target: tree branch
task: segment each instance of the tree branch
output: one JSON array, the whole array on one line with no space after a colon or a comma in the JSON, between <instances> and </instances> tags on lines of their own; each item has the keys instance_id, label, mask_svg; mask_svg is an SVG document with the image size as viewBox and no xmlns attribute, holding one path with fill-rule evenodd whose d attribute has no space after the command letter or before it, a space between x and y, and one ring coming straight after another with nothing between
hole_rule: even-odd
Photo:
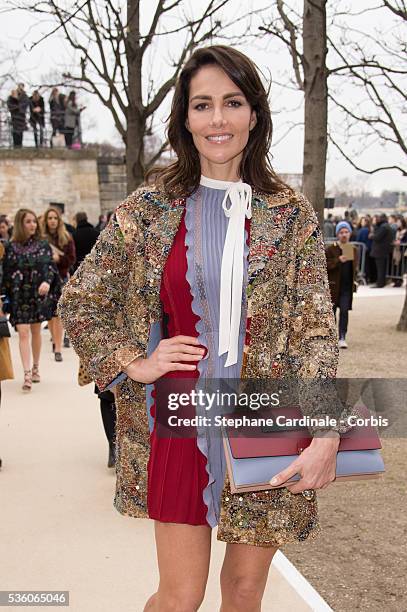
<instances>
[{"instance_id":1,"label":"tree branch","mask_svg":"<svg viewBox=\"0 0 407 612\"><path fill-rule=\"evenodd\" d=\"M407 176L407 169L402 168L402 167L397 165L389 166L384 166L369 170L361 167L356 164L351 157L348 156L340 146L333 138L329 132L328 135L328 139L335 147L346 160L357 170L366 174L374 174L380 171L387 170L397 170L401 172L403 176Z\"/></svg>"},{"instance_id":2,"label":"tree branch","mask_svg":"<svg viewBox=\"0 0 407 612\"><path fill-rule=\"evenodd\" d=\"M146 164L146 170L149 170L157 161L168 147L169 143L167 139L161 144L161 145L157 152L150 158Z\"/></svg>"},{"instance_id":3,"label":"tree branch","mask_svg":"<svg viewBox=\"0 0 407 612\"><path fill-rule=\"evenodd\" d=\"M388 0L383 0L383 5L396 15L400 17L404 20L407 20L407 7L404 1L405 0L400 0L400 6L397 2L396 6L392 5Z\"/></svg>"}]
</instances>

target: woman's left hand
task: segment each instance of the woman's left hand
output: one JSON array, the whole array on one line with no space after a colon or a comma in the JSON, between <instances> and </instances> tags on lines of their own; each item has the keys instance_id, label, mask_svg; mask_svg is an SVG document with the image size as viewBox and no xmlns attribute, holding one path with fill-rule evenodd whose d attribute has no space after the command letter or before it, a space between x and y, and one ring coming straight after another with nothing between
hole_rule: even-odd
<instances>
[{"instance_id":1,"label":"woman's left hand","mask_svg":"<svg viewBox=\"0 0 407 612\"><path fill-rule=\"evenodd\" d=\"M308 489L321 489L325 488L336 479L336 460L340 437L336 432L328 432L330 433L322 437L315 437L310 444L289 466L274 477L270 482L271 486L281 485L296 474L300 474L300 480L286 485L291 493L299 493Z\"/></svg>"},{"instance_id":2,"label":"woman's left hand","mask_svg":"<svg viewBox=\"0 0 407 612\"><path fill-rule=\"evenodd\" d=\"M50 287L49 283L45 282L42 282L39 287L38 289L38 293L40 296L44 296L48 294Z\"/></svg>"}]
</instances>

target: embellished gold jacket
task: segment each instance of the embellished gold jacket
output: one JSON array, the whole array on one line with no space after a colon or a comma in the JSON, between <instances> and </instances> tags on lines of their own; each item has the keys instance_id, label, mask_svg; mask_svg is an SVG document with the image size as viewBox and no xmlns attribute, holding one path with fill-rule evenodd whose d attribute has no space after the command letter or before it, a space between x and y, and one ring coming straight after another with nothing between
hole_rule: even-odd
<instances>
[{"instance_id":1,"label":"embellished gold jacket","mask_svg":"<svg viewBox=\"0 0 407 612\"><path fill-rule=\"evenodd\" d=\"M338 358L337 335L329 289L323 240L314 209L301 193L286 190L272 196L253 192L248 267L246 338L241 378L261 378L295 376L315 379L335 377ZM136 357L146 357L151 325L161 321L162 313L159 295L162 272L185 206L185 199L170 201L162 191L150 186L140 188L121 203L91 252L65 287L59 306L59 312L76 352L101 390L105 389ZM285 488L256 493L231 494L226 476L217 539L266 546L278 545L293 539L304 539L318 530L316 502L291 493ZM116 442L117 447L115 508L121 513L136 517L147 517L147 463L149 455L149 432L144 384L127 379L118 384L116 396L117 414Z\"/></svg>"}]
</instances>

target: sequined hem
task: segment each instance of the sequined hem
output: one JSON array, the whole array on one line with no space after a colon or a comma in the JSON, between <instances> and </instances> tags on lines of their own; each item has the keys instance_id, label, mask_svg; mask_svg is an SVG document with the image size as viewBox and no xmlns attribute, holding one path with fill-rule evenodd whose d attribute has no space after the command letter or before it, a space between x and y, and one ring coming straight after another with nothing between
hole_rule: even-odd
<instances>
[{"instance_id":1,"label":"sequined hem","mask_svg":"<svg viewBox=\"0 0 407 612\"><path fill-rule=\"evenodd\" d=\"M144 510L138 507L133 504L129 503L122 499L120 495L116 495L114 499L113 506L122 516L127 516L132 518L149 519L148 513Z\"/></svg>"},{"instance_id":2,"label":"sequined hem","mask_svg":"<svg viewBox=\"0 0 407 612\"><path fill-rule=\"evenodd\" d=\"M270 548L274 547L277 548L292 543L310 541L317 539L322 533L322 529L319 522L312 526L312 530L308 531L307 535L305 538L294 533L286 532L279 537L271 540L260 540L257 533L254 532L249 535L239 535L225 529L218 528L217 536L217 540L227 543L234 543L245 544L259 547Z\"/></svg>"},{"instance_id":3,"label":"sequined hem","mask_svg":"<svg viewBox=\"0 0 407 612\"><path fill-rule=\"evenodd\" d=\"M286 487L257 492L240 494L231 494L229 480L226 475L224 489L222 494L221 513L217 536L218 540L230 543L240 543L266 547L277 547L292 542L303 541L317 537L321 531L318 516L318 506L316 496L312 501L307 500L300 494L293 494Z\"/></svg>"}]
</instances>

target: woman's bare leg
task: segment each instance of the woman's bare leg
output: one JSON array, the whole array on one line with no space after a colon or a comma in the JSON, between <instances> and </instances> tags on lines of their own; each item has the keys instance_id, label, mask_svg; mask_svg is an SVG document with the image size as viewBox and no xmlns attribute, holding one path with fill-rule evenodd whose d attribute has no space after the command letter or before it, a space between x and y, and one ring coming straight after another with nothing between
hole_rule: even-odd
<instances>
[{"instance_id":1,"label":"woman's bare leg","mask_svg":"<svg viewBox=\"0 0 407 612\"><path fill-rule=\"evenodd\" d=\"M50 333L52 340L53 338L53 319L51 319L47 321L48 329Z\"/></svg>"},{"instance_id":2,"label":"woman's bare leg","mask_svg":"<svg viewBox=\"0 0 407 612\"><path fill-rule=\"evenodd\" d=\"M207 526L196 526L155 521L155 533L159 573L160 577L158 590L148 599L143 612L196 612L203 601L208 576L211 546L211 528Z\"/></svg>"},{"instance_id":3,"label":"woman's bare leg","mask_svg":"<svg viewBox=\"0 0 407 612\"><path fill-rule=\"evenodd\" d=\"M33 364L37 365L39 364L41 348L41 323L35 323L30 325L31 329L32 341L32 346Z\"/></svg>"},{"instance_id":4,"label":"woman's bare leg","mask_svg":"<svg viewBox=\"0 0 407 612\"><path fill-rule=\"evenodd\" d=\"M24 371L27 371L31 369L31 360L30 337L30 324L18 324L16 327L18 333L19 339L19 347L21 359Z\"/></svg>"},{"instance_id":5,"label":"woman's bare leg","mask_svg":"<svg viewBox=\"0 0 407 612\"><path fill-rule=\"evenodd\" d=\"M222 601L220 612L261 612L261 605L271 562L277 548L268 548L244 544L233 543L226 545L226 551L220 578Z\"/></svg>"},{"instance_id":6,"label":"woman's bare leg","mask_svg":"<svg viewBox=\"0 0 407 612\"><path fill-rule=\"evenodd\" d=\"M51 321L47 324L49 325L52 337L52 340L55 346L55 352L62 352L63 328L62 323L59 317L53 317Z\"/></svg>"}]
</instances>

